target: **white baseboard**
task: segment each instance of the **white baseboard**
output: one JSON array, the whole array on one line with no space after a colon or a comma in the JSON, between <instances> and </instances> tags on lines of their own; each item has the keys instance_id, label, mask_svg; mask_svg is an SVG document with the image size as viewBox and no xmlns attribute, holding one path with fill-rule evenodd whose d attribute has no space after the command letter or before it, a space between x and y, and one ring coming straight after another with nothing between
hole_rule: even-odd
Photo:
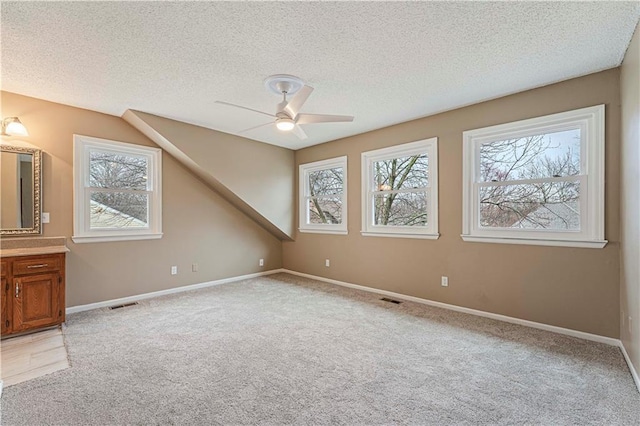
<instances>
[{"instance_id":1,"label":"white baseboard","mask_svg":"<svg viewBox=\"0 0 640 426\"><path fill-rule=\"evenodd\" d=\"M141 300L172 294L195 290L219 285L239 281L273 274L283 272L282 268L268 271L227 278L190 285L184 286L158 291L131 296L103 301L84 305L79 305L66 308L66 314L70 314L79 312L135 302Z\"/></svg>"},{"instance_id":2,"label":"white baseboard","mask_svg":"<svg viewBox=\"0 0 640 426\"><path fill-rule=\"evenodd\" d=\"M345 282L290 270L284 268L283 272L320 281L360 290L376 293L391 297L410 301L445 309L488 318L538 329L544 330L606 344L614 346L620 346L620 340L612 338L588 333L532 321L507 316L479 310L444 303L388 291Z\"/></svg>"},{"instance_id":3,"label":"white baseboard","mask_svg":"<svg viewBox=\"0 0 640 426\"><path fill-rule=\"evenodd\" d=\"M640 377L633 364L629 356L623 343L621 341L619 346L626 361L634 381L639 392L640 392Z\"/></svg>"}]
</instances>

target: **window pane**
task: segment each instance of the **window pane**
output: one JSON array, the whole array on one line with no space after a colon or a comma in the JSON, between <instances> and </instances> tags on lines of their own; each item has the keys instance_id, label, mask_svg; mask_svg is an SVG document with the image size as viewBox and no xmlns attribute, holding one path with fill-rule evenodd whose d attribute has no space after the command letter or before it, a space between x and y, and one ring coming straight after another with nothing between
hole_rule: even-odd
<instances>
[{"instance_id":1,"label":"window pane","mask_svg":"<svg viewBox=\"0 0 640 426\"><path fill-rule=\"evenodd\" d=\"M427 196L426 192L411 192L409 193L398 193L374 195L374 225L401 226L427 226Z\"/></svg>"},{"instance_id":2,"label":"window pane","mask_svg":"<svg viewBox=\"0 0 640 426\"><path fill-rule=\"evenodd\" d=\"M310 196L327 195L341 194L343 191L343 168L341 167L315 171L309 173L309 184Z\"/></svg>"},{"instance_id":3,"label":"window pane","mask_svg":"<svg viewBox=\"0 0 640 426\"><path fill-rule=\"evenodd\" d=\"M480 188L480 223L482 227L495 227L521 229L580 230L580 208L579 204L580 188L578 182L554 182L552 183L513 185L505 185Z\"/></svg>"},{"instance_id":4,"label":"window pane","mask_svg":"<svg viewBox=\"0 0 640 426\"><path fill-rule=\"evenodd\" d=\"M89 181L91 187L119 189L126 189L147 190L148 165L147 158L142 156L126 155L103 152L90 150Z\"/></svg>"},{"instance_id":5,"label":"window pane","mask_svg":"<svg viewBox=\"0 0 640 426\"><path fill-rule=\"evenodd\" d=\"M90 228L141 228L148 227L148 209L149 195L145 193L115 192L91 192L90 200Z\"/></svg>"},{"instance_id":6,"label":"window pane","mask_svg":"<svg viewBox=\"0 0 640 426\"><path fill-rule=\"evenodd\" d=\"M373 162L373 191L408 189L423 188L428 187L428 158L426 154L417 155L415 156L405 157Z\"/></svg>"},{"instance_id":7,"label":"window pane","mask_svg":"<svg viewBox=\"0 0 640 426\"><path fill-rule=\"evenodd\" d=\"M314 198L308 200L309 216L309 224L338 224L342 223L342 202L341 198Z\"/></svg>"},{"instance_id":8,"label":"window pane","mask_svg":"<svg viewBox=\"0 0 640 426\"><path fill-rule=\"evenodd\" d=\"M482 144L480 148L480 181L501 181L544 178L576 175L580 174L580 150L581 142L579 129L543 134L521 138L505 140Z\"/></svg>"}]
</instances>

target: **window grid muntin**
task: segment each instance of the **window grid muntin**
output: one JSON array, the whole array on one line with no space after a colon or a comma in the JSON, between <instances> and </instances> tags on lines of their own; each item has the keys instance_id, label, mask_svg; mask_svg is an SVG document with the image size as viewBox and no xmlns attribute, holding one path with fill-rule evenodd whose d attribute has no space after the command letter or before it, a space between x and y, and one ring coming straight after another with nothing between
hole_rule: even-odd
<instances>
[{"instance_id":1,"label":"window grid muntin","mask_svg":"<svg viewBox=\"0 0 640 426\"><path fill-rule=\"evenodd\" d=\"M347 170L347 156L340 157L309 163L299 165L299 185L302 190L299 196L299 231L304 232L327 233L347 233ZM342 191L334 194L310 195L311 191L310 186L310 174L315 172L333 169L342 169ZM341 201L340 208L340 223L311 223L311 210L308 203L314 198L318 199L327 198L334 199L339 197Z\"/></svg>"},{"instance_id":2,"label":"window grid muntin","mask_svg":"<svg viewBox=\"0 0 640 426\"><path fill-rule=\"evenodd\" d=\"M463 158L463 229L462 238L466 241L526 244L602 248L608 243L604 238L604 156L605 131L604 105L590 107L483 128L463 132L464 147ZM479 144L492 141L509 139L523 136L579 128L581 147L580 153L581 185L580 209L581 215L581 233L575 234L571 231L522 230L515 232L511 229L486 231L478 227L478 209L479 203L477 186L479 179Z\"/></svg>"},{"instance_id":3,"label":"window grid muntin","mask_svg":"<svg viewBox=\"0 0 640 426\"><path fill-rule=\"evenodd\" d=\"M79 135L74 135L74 166L80 158L83 163L81 169L80 179L74 178L74 234L72 238L75 242L95 242L116 241L136 239L154 239L162 237L162 196L161 189L162 151L157 148ZM147 214L147 227L128 228L124 227L101 228L91 227L91 203L90 192L126 192L146 194L148 199ZM146 178L147 190L95 187L89 185L91 152L98 152L143 158L147 160L147 171ZM83 206L76 198L78 193L82 193Z\"/></svg>"},{"instance_id":4,"label":"window grid muntin","mask_svg":"<svg viewBox=\"0 0 640 426\"><path fill-rule=\"evenodd\" d=\"M362 202L362 235L382 236L438 239L438 226L437 185L438 174L437 153L437 137L421 140L362 153L362 186L364 184ZM410 188L406 191L425 192L428 200L426 213L428 221L427 226L375 225L374 195L386 192L373 189L376 184L374 164L380 161L386 161L406 157L426 155L428 163L427 178L428 186L419 188ZM404 191L406 190L391 190L395 191Z\"/></svg>"},{"instance_id":5,"label":"window grid muntin","mask_svg":"<svg viewBox=\"0 0 640 426\"><path fill-rule=\"evenodd\" d=\"M555 234L559 233L584 234L584 230L589 224L589 213L584 201L588 192L588 162L586 158L586 141L587 125L581 121L537 127L523 131L501 133L499 136L473 139L475 155L474 162L475 179L473 184L474 210L474 227L477 233L487 232L522 233L542 233ZM580 230L536 229L509 228L497 227L486 227L481 225L481 204L479 199L480 187L489 186L507 186L521 184L532 184L550 182L570 182L580 181L581 195L579 199L580 209ZM481 171L481 146L487 144L502 141L560 132L569 130L580 130L580 174L557 177L495 181L483 181L480 175Z\"/></svg>"}]
</instances>

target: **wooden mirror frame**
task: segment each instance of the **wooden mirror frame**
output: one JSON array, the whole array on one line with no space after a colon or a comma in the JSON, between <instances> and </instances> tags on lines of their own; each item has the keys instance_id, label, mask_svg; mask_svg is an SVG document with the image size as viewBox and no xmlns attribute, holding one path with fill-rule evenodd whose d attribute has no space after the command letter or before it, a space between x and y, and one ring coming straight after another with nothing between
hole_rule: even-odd
<instances>
[{"instance_id":1,"label":"wooden mirror frame","mask_svg":"<svg viewBox=\"0 0 640 426\"><path fill-rule=\"evenodd\" d=\"M4 145L0 145L0 152L6 152L18 154L31 154L33 157L33 208L33 227L27 228L0 229L0 236L15 236L41 234L41 175L42 151L34 148L27 148Z\"/></svg>"}]
</instances>

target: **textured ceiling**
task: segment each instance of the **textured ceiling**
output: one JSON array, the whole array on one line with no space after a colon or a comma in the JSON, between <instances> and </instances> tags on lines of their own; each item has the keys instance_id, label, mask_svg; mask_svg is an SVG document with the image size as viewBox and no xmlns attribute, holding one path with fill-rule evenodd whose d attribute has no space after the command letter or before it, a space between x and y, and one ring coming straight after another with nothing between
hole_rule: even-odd
<instances>
[{"instance_id":1,"label":"textured ceiling","mask_svg":"<svg viewBox=\"0 0 640 426\"><path fill-rule=\"evenodd\" d=\"M235 134L266 121L264 116L215 104L216 99L274 113L279 98L265 90L262 79L276 73L296 74L316 89L301 112L355 115L354 123L313 124L303 126L310 137L304 141L269 127L242 134L250 138L295 149L359 133L535 87L614 67L620 64L640 15L640 2L346 2L223 2L1 2L2 90L118 115L131 108Z\"/></svg>"}]
</instances>

